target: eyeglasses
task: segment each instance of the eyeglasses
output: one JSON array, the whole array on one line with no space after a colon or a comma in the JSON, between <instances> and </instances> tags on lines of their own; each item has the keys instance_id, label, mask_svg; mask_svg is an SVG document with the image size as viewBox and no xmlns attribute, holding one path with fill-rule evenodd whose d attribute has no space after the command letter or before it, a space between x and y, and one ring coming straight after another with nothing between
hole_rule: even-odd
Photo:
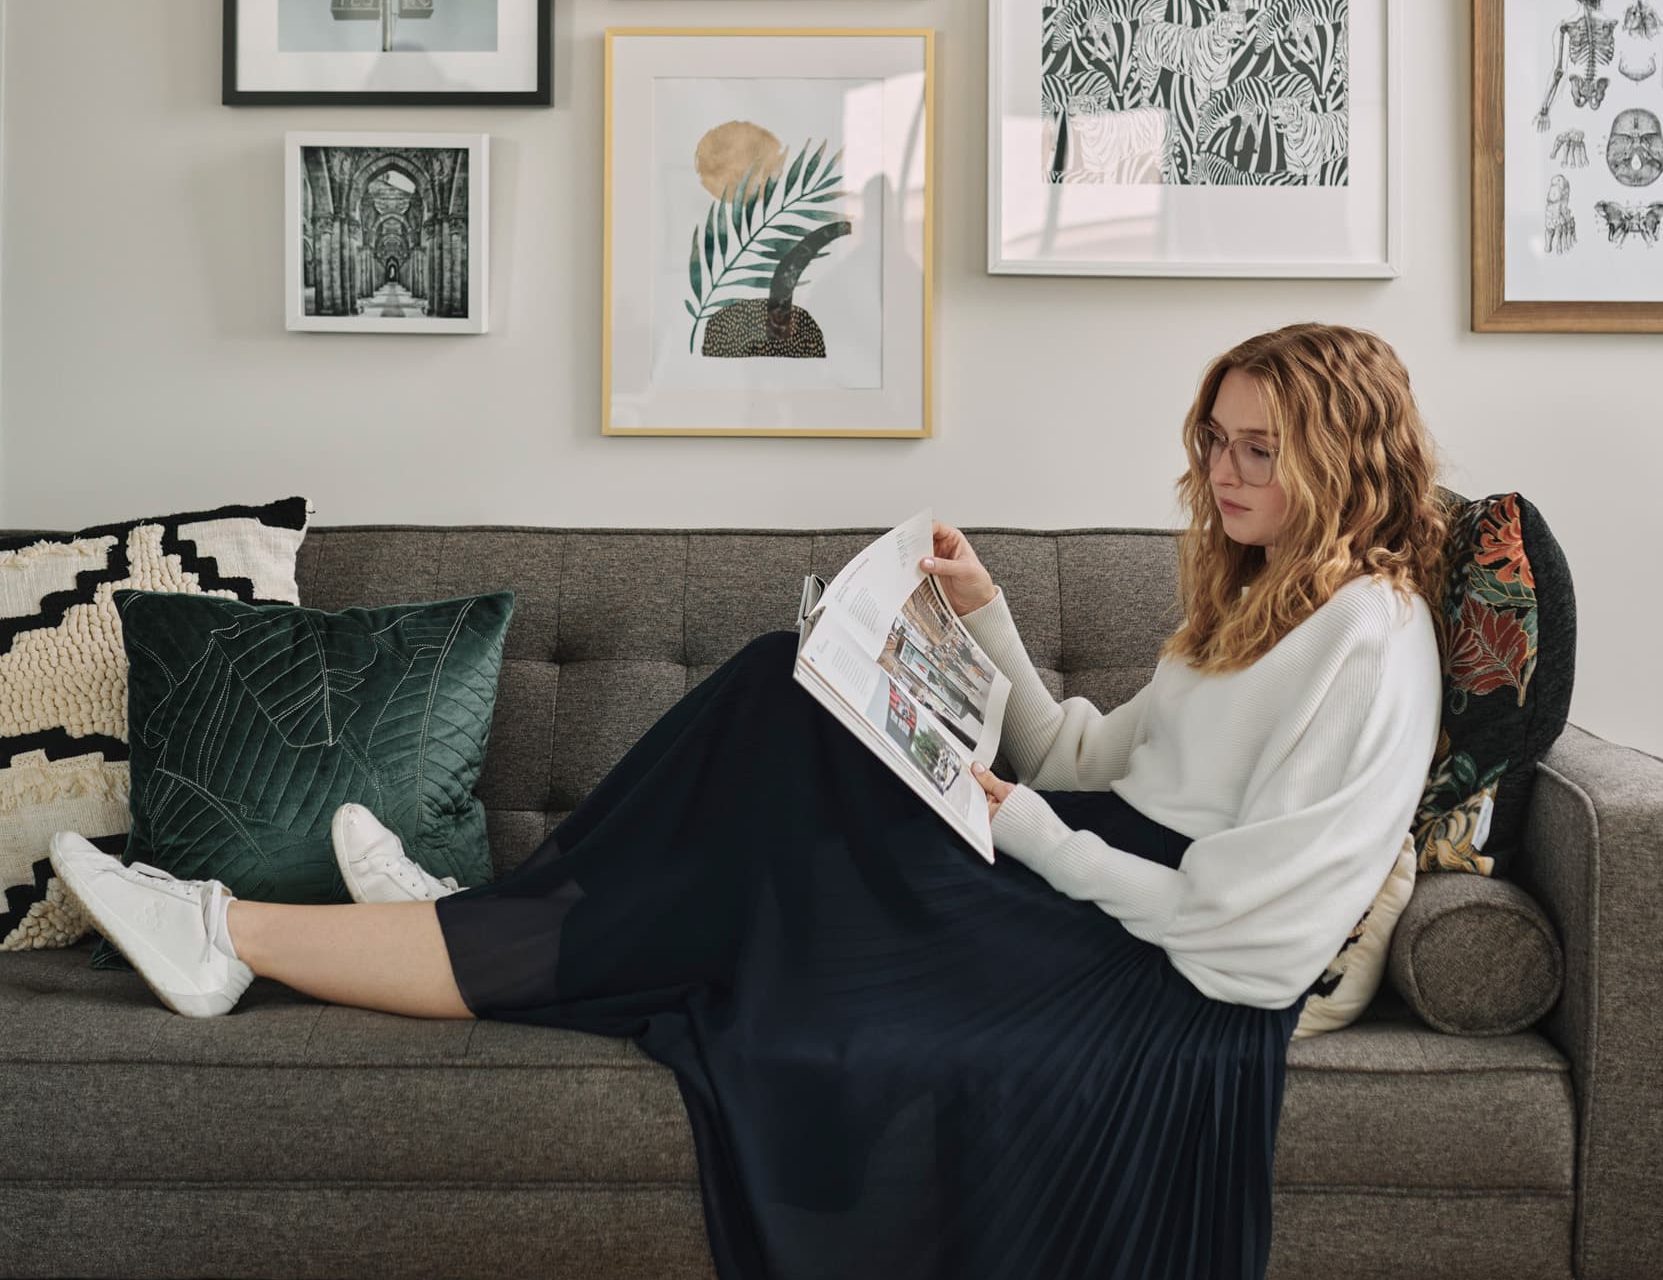
<instances>
[{"instance_id":1,"label":"eyeglasses","mask_svg":"<svg viewBox=\"0 0 1663 1280\"><path fill-rule=\"evenodd\" d=\"M1202 427L1202 436L1207 443L1206 466L1209 471L1215 466L1222 451L1227 447L1231 450L1236 471L1244 483L1253 486L1264 486L1270 482L1274 473L1274 464L1280 450L1267 448L1243 436L1231 442L1221 433L1211 427Z\"/></svg>"}]
</instances>

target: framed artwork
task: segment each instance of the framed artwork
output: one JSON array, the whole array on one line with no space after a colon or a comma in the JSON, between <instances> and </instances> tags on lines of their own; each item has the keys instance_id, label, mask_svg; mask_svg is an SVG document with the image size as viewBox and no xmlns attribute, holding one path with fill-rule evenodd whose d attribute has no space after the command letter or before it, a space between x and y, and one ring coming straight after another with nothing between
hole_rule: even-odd
<instances>
[{"instance_id":1,"label":"framed artwork","mask_svg":"<svg viewBox=\"0 0 1663 1280\"><path fill-rule=\"evenodd\" d=\"M602 434L927 437L931 432L931 320L933 165L933 32L927 29L631 28L606 31Z\"/></svg>"},{"instance_id":2,"label":"framed artwork","mask_svg":"<svg viewBox=\"0 0 1663 1280\"><path fill-rule=\"evenodd\" d=\"M481 333L487 330L488 135L478 134L351 132L291 132L285 135L285 290L288 329L348 332Z\"/></svg>"},{"instance_id":3,"label":"framed artwork","mask_svg":"<svg viewBox=\"0 0 1663 1280\"><path fill-rule=\"evenodd\" d=\"M1472 327L1473 331L1552 331L1663 332L1663 273L1654 257L1663 223L1663 117L1657 40L1663 21L1648 0L1633 0L1619 13L1593 0L1473 0Z\"/></svg>"},{"instance_id":4,"label":"framed artwork","mask_svg":"<svg viewBox=\"0 0 1663 1280\"><path fill-rule=\"evenodd\" d=\"M989 0L989 272L1019 274L1229 277L1393 277L1403 269L1399 0Z\"/></svg>"},{"instance_id":5,"label":"framed artwork","mask_svg":"<svg viewBox=\"0 0 1663 1280\"><path fill-rule=\"evenodd\" d=\"M222 102L227 105L550 105L550 0L223 0Z\"/></svg>"}]
</instances>

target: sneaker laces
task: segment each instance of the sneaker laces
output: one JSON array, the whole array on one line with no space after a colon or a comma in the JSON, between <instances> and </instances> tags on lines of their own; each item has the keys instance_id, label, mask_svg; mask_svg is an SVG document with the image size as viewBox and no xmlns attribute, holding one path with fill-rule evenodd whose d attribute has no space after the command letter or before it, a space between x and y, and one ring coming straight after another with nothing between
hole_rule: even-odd
<instances>
[{"instance_id":1,"label":"sneaker laces","mask_svg":"<svg viewBox=\"0 0 1663 1280\"><path fill-rule=\"evenodd\" d=\"M458 886L453 877L438 878L433 877L403 853L396 853L384 844L370 852L369 861L372 869L387 875L408 890L419 896L430 894L433 884L444 884L454 889Z\"/></svg>"},{"instance_id":2,"label":"sneaker laces","mask_svg":"<svg viewBox=\"0 0 1663 1280\"><path fill-rule=\"evenodd\" d=\"M201 897L204 922L209 948L215 947L221 931L219 927L220 914L215 907L215 899L221 895L232 896L229 888L219 881L213 880L207 882Z\"/></svg>"},{"instance_id":3,"label":"sneaker laces","mask_svg":"<svg viewBox=\"0 0 1663 1280\"><path fill-rule=\"evenodd\" d=\"M135 874L146 888L150 888L164 892L176 897L188 899L194 896L196 881L185 881L158 867L140 862L135 862L119 868L123 871Z\"/></svg>"}]
</instances>

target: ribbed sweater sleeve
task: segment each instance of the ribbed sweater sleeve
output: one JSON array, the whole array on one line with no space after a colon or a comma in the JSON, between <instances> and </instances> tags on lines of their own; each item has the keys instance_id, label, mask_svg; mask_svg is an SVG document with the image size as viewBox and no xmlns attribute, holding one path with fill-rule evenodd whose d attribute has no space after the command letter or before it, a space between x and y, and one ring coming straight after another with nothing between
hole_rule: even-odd
<instances>
[{"instance_id":1,"label":"ribbed sweater sleeve","mask_svg":"<svg viewBox=\"0 0 1663 1280\"><path fill-rule=\"evenodd\" d=\"M1286 725L1254 767L1236 825L1193 840L1174 869L1111 846L1091 832L1071 830L1033 789L1019 784L999 806L992 823L995 847L1021 859L1067 896L1094 901L1135 935L1164 948L1175 968L1210 998L1267 1008L1288 1007L1320 975L1379 891L1408 830L1425 781L1436 720L1434 710L1416 705L1422 686L1411 679L1387 680L1387 636L1364 629L1354 633L1327 681L1314 672L1312 696L1290 710Z\"/></svg>"},{"instance_id":2,"label":"ribbed sweater sleeve","mask_svg":"<svg viewBox=\"0 0 1663 1280\"><path fill-rule=\"evenodd\" d=\"M959 618L976 641L1012 683L1002 722L1000 744L1019 781L1038 788L1057 790L1102 790L1127 773L1129 753L1136 742L1150 687L1147 683L1130 699L1104 714L1083 696L1054 700L1031 660L1018 633L1001 588L991 601Z\"/></svg>"}]
</instances>

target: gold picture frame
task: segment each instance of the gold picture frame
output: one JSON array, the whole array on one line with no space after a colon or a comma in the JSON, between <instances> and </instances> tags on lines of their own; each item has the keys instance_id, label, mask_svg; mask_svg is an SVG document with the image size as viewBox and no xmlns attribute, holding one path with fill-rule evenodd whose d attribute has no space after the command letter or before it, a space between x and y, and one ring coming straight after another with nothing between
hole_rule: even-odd
<instances>
[{"instance_id":1,"label":"gold picture frame","mask_svg":"<svg viewBox=\"0 0 1663 1280\"><path fill-rule=\"evenodd\" d=\"M601 433L605 435L929 438L933 433L935 105L935 30L915 27L714 27L640 26L605 30ZM740 99L760 67L775 68L771 106L782 119L829 118L825 100L790 101L797 84L805 95L846 93L850 100L879 98L879 134L852 142L859 105L834 111L841 134L782 139L739 115L698 135L700 148L715 134L762 148L736 180L686 151L673 192L680 210L709 205L697 218L680 217L650 179L668 169L656 150L667 130L678 148L711 112ZM841 292L812 294L841 325L821 325L798 304L792 288L833 247L847 250L836 264L858 282ZM706 111L655 111L650 103L655 58L665 67L664 81ZM796 356L804 351L826 363L779 360L745 386L753 371L714 356ZM671 300L691 315L686 357L668 341ZM731 313L751 328L725 324L721 342L714 341L710 321L739 301L751 306ZM868 179L859 192L810 190L810 182L840 186L857 168ZM762 298L716 297L719 291L771 284ZM625 138L636 156L654 148L647 164L620 164L619 147ZM647 259L619 255L619 243L649 243ZM720 284L734 271L748 253L754 271L745 279ZM672 264L688 297L668 298ZM857 212L830 204L853 194L865 202ZM717 211L731 216L736 248L728 259L727 218L717 222ZM783 235L757 240L777 216ZM875 298L877 327L849 321L855 315L870 317ZM846 145L857 152L832 182ZM681 243L691 227L691 251L656 248ZM827 341L841 328L850 342ZM796 422L769 420L795 412Z\"/></svg>"},{"instance_id":2,"label":"gold picture frame","mask_svg":"<svg viewBox=\"0 0 1663 1280\"><path fill-rule=\"evenodd\" d=\"M1555 101L1561 123L1609 123L1621 109L1621 94L1635 87L1618 74L1616 57L1598 69L1607 78L1613 101L1598 100L1603 110L1590 109L1591 96L1576 104L1561 75L1565 69L1563 55L1555 63L1556 27L1568 24L1564 14L1542 11L1543 40L1534 44L1545 62L1546 84L1532 84L1528 102L1518 85L1509 108L1506 56L1509 38L1505 0L1473 0L1472 25L1472 243L1471 327L1474 332L1663 332L1663 288L1657 300L1508 297L1508 124L1540 138L1540 154L1551 159L1567 153L1566 134L1574 135L1579 160L1587 161L1587 130L1570 130L1555 139L1548 129L1532 129L1536 118L1547 119L1546 102ZM1558 188L1530 193L1534 206L1515 198L1515 248L1525 228L1542 230L1543 254L1520 257L1523 262L1566 261L1577 241L1577 214L1582 216L1581 247L1586 256L1578 261L1606 263L1588 269L1610 274L1613 244L1627 243L1628 228L1599 223L1618 215L1630 202L1602 201L1620 212L1608 216L1578 190L1597 191L1598 169L1592 179L1564 174L1547 179ZM1639 240L1627 252L1637 255L1653 248L1650 240ZM1530 280L1536 290L1548 272L1537 265ZM1616 33L1618 52L1629 37ZM1588 13L1581 20L1601 21Z\"/></svg>"}]
</instances>

